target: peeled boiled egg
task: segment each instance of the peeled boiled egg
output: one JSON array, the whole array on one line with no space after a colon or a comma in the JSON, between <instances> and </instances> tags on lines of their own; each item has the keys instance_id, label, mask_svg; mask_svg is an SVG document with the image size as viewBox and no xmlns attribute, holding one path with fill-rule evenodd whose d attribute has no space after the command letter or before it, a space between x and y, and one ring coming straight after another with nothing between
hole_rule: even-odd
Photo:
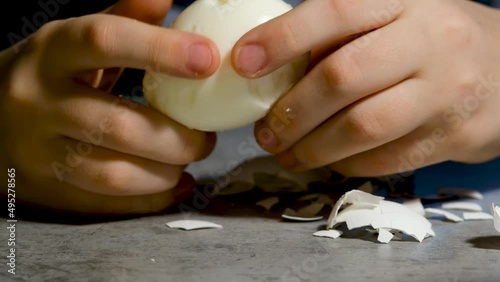
<instances>
[{"instance_id":1,"label":"peeled boiled egg","mask_svg":"<svg viewBox=\"0 0 500 282\"><path fill-rule=\"evenodd\" d=\"M304 75L309 59L309 55L305 54L277 70L263 77L255 79L248 79L241 76L234 70L231 60L231 54L234 44L248 31L257 26L291 10L292 6L281 0L197 0L183 11L172 24L170 28L195 33L211 38L219 48L221 59L220 66L214 75L204 79L190 79L156 73L151 70L145 71L144 84L152 79L157 81L154 87L144 87L144 93L149 105L173 119L189 128L214 132L235 129L252 123L265 116L273 104L283 95Z\"/></svg>"}]
</instances>

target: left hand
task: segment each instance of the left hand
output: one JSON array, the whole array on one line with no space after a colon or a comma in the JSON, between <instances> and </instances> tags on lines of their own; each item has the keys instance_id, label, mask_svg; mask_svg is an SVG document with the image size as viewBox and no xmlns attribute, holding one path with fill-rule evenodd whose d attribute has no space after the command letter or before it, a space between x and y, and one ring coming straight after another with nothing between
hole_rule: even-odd
<instances>
[{"instance_id":1,"label":"left hand","mask_svg":"<svg viewBox=\"0 0 500 282\"><path fill-rule=\"evenodd\" d=\"M215 134L188 129L151 108L108 93L121 68L147 69L193 79L209 76L218 68L218 51L214 43L206 37L156 26L161 23L173 1L159 0L121 0L104 12L49 22L26 39L0 53L0 162L0 169L6 178L8 168L15 168L16 197L8 200L46 210L91 215L119 215L144 214L162 211L192 196L196 184L192 176L183 171L189 163L205 158L214 149ZM155 87L158 82L153 80L143 83L144 87ZM0 191L0 198L7 198L7 188ZM133 87L131 94L141 89Z\"/></svg>"},{"instance_id":2,"label":"left hand","mask_svg":"<svg viewBox=\"0 0 500 282\"><path fill-rule=\"evenodd\" d=\"M487 161L500 155L500 31L500 11L466 0L308 0L289 12L250 31L236 43L232 55L233 65L240 74L249 77L262 77L304 53L311 52L310 70L302 80L276 103L268 115L255 126L255 135L260 144L269 152L277 154L278 160L286 168L298 171L327 166L347 176L379 176L404 172L448 160L473 163Z\"/></svg>"}]
</instances>

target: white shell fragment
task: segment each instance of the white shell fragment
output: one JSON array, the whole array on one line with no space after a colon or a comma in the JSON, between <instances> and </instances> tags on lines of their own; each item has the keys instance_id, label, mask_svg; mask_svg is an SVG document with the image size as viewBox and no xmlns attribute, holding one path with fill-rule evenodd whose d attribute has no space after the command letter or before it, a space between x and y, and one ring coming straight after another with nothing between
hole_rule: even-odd
<instances>
[{"instance_id":1,"label":"white shell fragment","mask_svg":"<svg viewBox=\"0 0 500 282\"><path fill-rule=\"evenodd\" d=\"M463 222L464 219L459 216L455 214L444 210L433 208L426 208L425 211L425 215L427 218L431 218L434 216L443 216L448 220L454 222Z\"/></svg>"},{"instance_id":2,"label":"white shell fragment","mask_svg":"<svg viewBox=\"0 0 500 282\"><path fill-rule=\"evenodd\" d=\"M333 229L329 229L331 230L323 230L313 233L313 236L320 237L336 239L340 237L343 234L342 231L337 230Z\"/></svg>"},{"instance_id":3,"label":"white shell fragment","mask_svg":"<svg viewBox=\"0 0 500 282\"><path fill-rule=\"evenodd\" d=\"M470 202L449 202L451 203L446 203L442 204L442 208L444 209L457 210L476 211L478 212L483 210L481 206L479 204Z\"/></svg>"},{"instance_id":4,"label":"white shell fragment","mask_svg":"<svg viewBox=\"0 0 500 282\"><path fill-rule=\"evenodd\" d=\"M380 214L377 215L371 225L374 228L383 228L395 230L398 230L408 235L413 237L421 243L426 238L430 236L435 236L435 232L431 229L432 225L425 217L398 203L382 200L380 206Z\"/></svg>"},{"instance_id":5,"label":"white shell fragment","mask_svg":"<svg viewBox=\"0 0 500 282\"><path fill-rule=\"evenodd\" d=\"M353 204L357 203L369 206L374 207L378 206L383 197L376 196L359 190L351 190L343 195L335 204L328 220L328 228L332 227L334 219L337 215L341 207L347 204Z\"/></svg>"},{"instance_id":6,"label":"white shell fragment","mask_svg":"<svg viewBox=\"0 0 500 282\"><path fill-rule=\"evenodd\" d=\"M499 233L500 231L500 207L494 205L496 204L492 203L492 206L491 211L493 215L494 219L494 227Z\"/></svg>"},{"instance_id":7,"label":"white shell fragment","mask_svg":"<svg viewBox=\"0 0 500 282\"><path fill-rule=\"evenodd\" d=\"M382 241L386 241L388 237L392 237L391 238L389 241L398 240L402 240L402 236L400 231L395 230L393 234L390 230L384 229L379 229L384 231L381 232L387 234L384 234L380 235L380 231L378 229L366 228L365 230L369 233L374 234L378 234L379 238L378 239L379 242L384 243L386 243ZM385 232L388 232L392 235L390 236Z\"/></svg>"},{"instance_id":8,"label":"white shell fragment","mask_svg":"<svg viewBox=\"0 0 500 282\"><path fill-rule=\"evenodd\" d=\"M400 231L412 237L421 243L425 238L436 235L432 229L432 225L424 216L397 202L387 201L382 197L377 196L358 190L352 190L343 195L337 202L332 211L328 220L327 229L331 229L345 222L349 230L356 228L368 226L378 230L381 242L389 242L393 237L392 232L396 232ZM387 235L388 231L392 236Z\"/></svg>"},{"instance_id":9,"label":"white shell fragment","mask_svg":"<svg viewBox=\"0 0 500 282\"><path fill-rule=\"evenodd\" d=\"M456 195L480 200L484 198L482 194L478 191L472 189L464 188L458 188L448 187L446 188L442 188L437 191L438 196L439 195Z\"/></svg>"},{"instance_id":10,"label":"white shell fragment","mask_svg":"<svg viewBox=\"0 0 500 282\"><path fill-rule=\"evenodd\" d=\"M425 215L425 210L420 198L417 198L409 200L403 202L402 204L407 207L418 213L422 215Z\"/></svg>"},{"instance_id":11,"label":"white shell fragment","mask_svg":"<svg viewBox=\"0 0 500 282\"><path fill-rule=\"evenodd\" d=\"M158 73L153 70L147 70L143 83L145 96L151 106L187 127L204 131L221 131L234 129L254 122L266 115L271 107L278 98L287 92L305 73L309 60L309 54L302 55L269 74L257 79L247 79L237 73L233 67L231 55L235 43L248 31L257 26L291 10L292 6L281 0L197 0L185 9L172 23L171 28L178 30L196 33L209 38L217 45L220 53L220 66L214 75L204 79L187 79L176 76Z\"/></svg>"},{"instance_id":12,"label":"white shell fragment","mask_svg":"<svg viewBox=\"0 0 500 282\"><path fill-rule=\"evenodd\" d=\"M490 220L494 219L493 215L483 212L464 212L463 214L463 218L466 220Z\"/></svg>"},{"instance_id":13,"label":"white shell fragment","mask_svg":"<svg viewBox=\"0 0 500 282\"><path fill-rule=\"evenodd\" d=\"M324 204L320 203L314 203L295 211L289 208L286 209L282 215L282 218L294 221L300 221L304 222L309 221L317 221L323 219L323 216L318 216L318 214L324 206Z\"/></svg>"},{"instance_id":14,"label":"white shell fragment","mask_svg":"<svg viewBox=\"0 0 500 282\"><path fill-rule=\"evenodd\" d=\"M378 236L377 240L382 243L388 243L392 240L394 236L390 231L383 228L379 228L381 229L378 229Z\"/></svg>"},{"instance_id":15,"label":"white shell fragment","mask_svg":"<svg viewBox=\"0 0 500 282\"><path fill-rule=\"evenodd\" d=\"M221 225L210 222L197 220L180 220L176 221L173 221L165 224L169 227L173 229L178 229L190 231L192 230L207 229L220 229L224 228Z\"/></svg>"},{"instance_id":16,"label":"white shell fragment","mask_svg":"<svg viewBox=\"0 0 500 282\"><path fill-rule=\"evenodd\" d=\"M309 222L318 221L323 219L323 216L308 217L304 217L294 216L286 214L282 214L282 218L292 221L303 222Z\"/></svg>"}]
</instances>

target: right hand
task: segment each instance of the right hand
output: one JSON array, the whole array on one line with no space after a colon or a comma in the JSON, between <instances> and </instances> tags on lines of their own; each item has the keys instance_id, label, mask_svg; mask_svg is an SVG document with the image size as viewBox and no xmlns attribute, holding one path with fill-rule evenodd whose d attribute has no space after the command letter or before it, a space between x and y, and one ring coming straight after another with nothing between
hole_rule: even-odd
<instances>
[{"instance_id":1,"label":"right hand","mask_svg":"<svg viewBox=\"0 0 500 282\"><path fill-rule=\"evenodd\" d=\"M109 94L106 90L122 68L148 69L189 78L205 77L215 72L219 63L219 53L214 43L202 36L155 26L161 22L171 5L171 1L155 0L123 0L102 13L47 23L26 40L0 53L0 128L2 135L0 142L0 167L3 175L7 175L7 168L16 168L16 201L46 209L67 212L111 215L153 212L163 210L189 195L195 185L192 177L182 171L188 163L207 157L215 145L215 134L189 130L149 107ZM197 46L189 52L189 46Z\"/></svg>"}]
</instances>

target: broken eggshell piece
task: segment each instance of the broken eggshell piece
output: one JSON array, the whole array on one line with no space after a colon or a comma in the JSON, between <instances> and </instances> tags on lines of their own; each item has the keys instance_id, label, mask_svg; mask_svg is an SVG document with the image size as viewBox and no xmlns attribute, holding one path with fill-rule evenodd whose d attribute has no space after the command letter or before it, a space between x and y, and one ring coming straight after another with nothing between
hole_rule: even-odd
<instances>
[{"instance_id":1,"label":"broken eggshell piece","mask_svg":"<svg viewBox=\"0 0 500 282\"><path fill-rule=\"evenodd\" d=\"M383 228L379 228L378 231L378 236L377 240L382 243L388 243L394 238L394 234L393 234L388 230Z\"/></svg>"},{"instance_id":2,"label":"broken eggshell piece","mask_svg":"<svg viewBox=\"0 0 500 282\"><path fill-rule=\"evenodd\" d=\"M290 221L303 222L309 222L318 221L323 219L323 216L309 217L304 217L288 215L286 213L282 215L282 218Z\"/></svg>"},{"instance_id":3,"label":"broken eggshell piece","mask_svg":"<svg viewBox=\"0 0 500 282\"><path fill-rule=\"evenodd\" d=\"M247 192L250 188L257 187L263 191L268 193L287 192L299 192L307 190L309 183L327 180L331 173L327 168L320 168L304 172L291 172L284 169L279 165L274 156L263 156L244 161L225 175L225 179L216 185L215 189L216 193L220 195L237 194L237 192ZM227 194L226 189L232 190Z\"/></svg>"},{"instance_id":4,"label":"broken eggshell piece","mask_svg":"<svg viewBox=\"0 0 500 282\"><path fill-rule=\"evenodd\" d=\"M466 220L489 220L494 219L494 216L488 213L482 212L464 212L463 214L463 218Z\"/></svg>"},{"instance_id":5,"label":"broken eggshell piece","mask_svg":"<svg viewBox=\"0 0 500 282\"><path fill-rule=\"evenodd\" d=\"M384 200L384 198L361 191L357 190L352 190L343 195L337 202L328 220L327 229L331 229L345 222L349 230L356 228L370 226L379 231L379 236L383 241L387 241L389 237L385 231L395 232L400 231L412 237L421 242L426 238L430 236L435 236L431 223L422 215L399 203ZM382 235L380 235L380 230L384 230Z\"/></svg>"},{"instance_id":6,"label":"broken eggshell piece","mask_svg":"<svg viewBox=\"0 0 500 282\"><path fill-rule=\"evenodd\" d=\"M446 203L442 204L442 209L461 210L471 211L475 211L479 212L482 211L482 207L479 204L470 202L449 202L451 203Z\"/></svg>"},{"instance_id":7,"label":"broken eggshell piece","mask_svg":"<svg viewBox=\"0 0 500 282\"><path fill-rule=\"evenodd\" d=\"M178 221L173 221L165 224L172 229L179 229L189 231L193 230L206 229L220 229L224 228L221 225L210 222L197 220L176 220Z\"/></svg>"},{"instance_id":8,"label":"broken eggshell piece","mask_svg":"<svg viewBox=\"0 0 500 282\"><path fill-rule=\"evenodd\" d=\"M324 204L320 203L313 203L309 205L301 208L296 211L292 209L288 208L286 209L282 215L282 218L293 221L302 221L300 222L317 221L323 219L323 216L318 215L324 206Z\"/></svg>"},{"instance_id":9,"label":"broken eggshell piece","mask_svg":"<svg viewBox=\"0 0 500 282\"><path fill-rule=\"evenodd\" d=\"M425 215L427 218L431 218L434 216L443 216L448 220L454 222L463 222L464 219L459 216L447 211L439 209L433 208L426 208L425 211Z\"/></svg>"},{"instance_id":10,"label":"broken eggshell piece","mask_svg":"<svg viewBox=\"0 0 500 282\"><path fill-rule=\"evenodd\" d=\"M420 198L414 198L416 199L411 199L403 202L402 204L406 206L412 210L422 215L425 215L425 209Z\"/></svg>"},{"instance_id":11,"label":"broken eggshell piece","mask_svg":"<svg viewBox=\"0 0 500 282\"><path fill-rule=\"evenodd\" d=\"M335 239L339 238L343 233L341 231L333 229L329 229L331 230L323 230L313 233L313 236L318 237L330 238Z\"/></svg>"},{"instance_id":12,"label":"broken eggshell piece","mask_svg":"<svg viewBox=\"0 0 500 282\"><path fill-rule=\"evenodd\" d=\"M499 233L500 231L500 207L494 205L496 204L492 203L492 206L491 211L493 215L494 219L494 227Z\"/></svg>"},{"instance_id":13,"label":"broken eggshell piece","mask_svg":"<svg viewBox=\"0 0 500 282\"><path fill-rule=\"evenodd\" d=\"M337 215L341 207L348 204L356 204L356 203L369 205L374 207L378 205L383 198L384 197L377 196L358 190L353 190L346 193L338 200L333 208L332 212L328 221L328 227L331 227L331 222Z\"/></svg>"}]
</instances>

